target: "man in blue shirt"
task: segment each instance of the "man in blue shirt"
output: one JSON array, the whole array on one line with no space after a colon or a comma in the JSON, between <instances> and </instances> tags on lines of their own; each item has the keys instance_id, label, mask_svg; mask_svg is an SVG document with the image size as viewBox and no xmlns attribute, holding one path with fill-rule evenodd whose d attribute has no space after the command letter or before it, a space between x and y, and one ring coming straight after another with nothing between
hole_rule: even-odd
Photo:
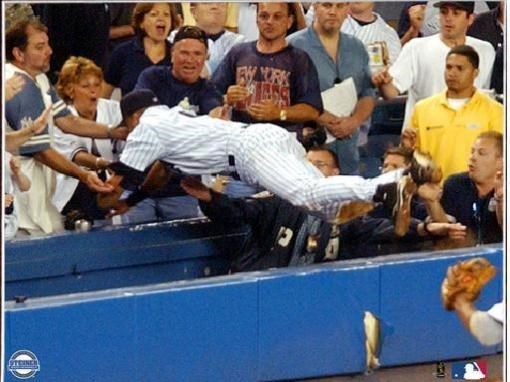
<instances>
[{"instance_id":1,"label":"man in blue shirt","mask_svg":"<svg viewBox=\"0 0 510 382\"><path fill-rule=\"evenodd\" d=\"M205 33L197 27L184 26L175 34L171 57L172 64L170 67L162 66L155 66L145 69L139 76L135 89L148 89L154 92L162 104L172 107L182 102L199 114L207 114L223 104L222 96L211 82L200 77L207 55L207 39Z\"/></svg>"},{"instance_id":2,"label":"man in blue shirt","mask_svg":"<svg viewBox=\"0 0 510 382\"><path fill-rule=\"evenodd\" d=\"M349 8L348 3L314 3L314 21L312 26L297 32L287 38L289 43L306 51L315 65L319 74L320 90L324 91L351 77L355 84L358 100L353 113L346 117L340 117L326 111L319 117L318 122L326 128L337 140L332 141L330 146L337 154L344 174L357 174L359 170L359 155L357 146L360 126L370 117L375 105L375 89L371 82L371 75L368 55L362 42L353 36L340 32L342 24L347 16Z\"/></svg>"}]
</instances>

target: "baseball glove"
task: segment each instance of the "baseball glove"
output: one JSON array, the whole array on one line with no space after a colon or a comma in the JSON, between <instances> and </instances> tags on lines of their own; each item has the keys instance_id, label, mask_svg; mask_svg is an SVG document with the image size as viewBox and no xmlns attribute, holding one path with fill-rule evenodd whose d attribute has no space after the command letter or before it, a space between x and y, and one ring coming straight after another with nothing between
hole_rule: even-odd
<instances>
[{"instance_id":1,"label":"baseball glove","mask_svg":"<svg viewBox=\"0 0 510 382\"><path fill-rule=\"evenodd\" d=\"M478 257L462 261L448 268L446 276L441 287L441 295L443 304L446 310L450 311L454 309L454 302L457 296L462 293L469 301L473 301L477 299L483 286L489 282L495 275L496 269L486 258Z\"/></svg>"}]
</instances>

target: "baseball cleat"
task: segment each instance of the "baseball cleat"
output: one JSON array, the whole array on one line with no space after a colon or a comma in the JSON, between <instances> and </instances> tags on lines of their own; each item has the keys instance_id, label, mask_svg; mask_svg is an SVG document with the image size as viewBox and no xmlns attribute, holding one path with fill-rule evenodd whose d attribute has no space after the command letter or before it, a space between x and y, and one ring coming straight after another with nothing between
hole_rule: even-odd
<instances>
[{"instance_id":1,"label":"baseball cleat","mask_svg":"<svg viewBox=\"0 0 510 382\"><path fill-rule=\"evenodd\" d=\"M440 167L436 165L429 154L423 153L415 150L413 154L413 158L409 172L412 179L418 186L428 182L435 183L439 183L442 178L442 171Z\"/></svg>"},{"instance_id":2,"label":"baseball cleat","mask_svg":"<svg viewBox=\"0 0 510 382\"><path fill-rule=\"evenodd\" d=\"M394 231L396 235L401 237L405 235L408 231L411 219L411 202L413 194L417 191L417 185L409 175L404 175L397 183L397 199L393 211L393 215L395 228Z\"/></svg>"}]
</instances>

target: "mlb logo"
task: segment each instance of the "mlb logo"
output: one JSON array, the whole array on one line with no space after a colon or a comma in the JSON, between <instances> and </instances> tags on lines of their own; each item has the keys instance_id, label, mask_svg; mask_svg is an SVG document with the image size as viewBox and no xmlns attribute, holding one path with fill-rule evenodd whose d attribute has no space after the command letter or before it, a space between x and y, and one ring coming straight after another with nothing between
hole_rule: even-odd
<instances>
[{"instance_id":1,"label":"mlb logo","mask_svg":"<svg viewBox=\"0 0 510 382\"><path fill-rule=\"evenodd\" d=\"M480 360L475 361L461 362L457 362L452 364L452 380L465 380L472 381L481 380L485 380L487 373L487 362Z\"/></svg>"}]
</instances>

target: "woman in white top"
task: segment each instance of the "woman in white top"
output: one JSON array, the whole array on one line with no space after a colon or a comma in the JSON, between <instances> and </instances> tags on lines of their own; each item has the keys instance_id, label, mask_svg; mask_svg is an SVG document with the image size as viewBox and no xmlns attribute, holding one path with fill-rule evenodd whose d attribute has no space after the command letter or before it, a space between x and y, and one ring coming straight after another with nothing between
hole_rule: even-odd
<instances>
[{"instance_id":1,"label":"woman in white top","mask_svg":"<svg viewBox=\"0 0 510 382\"><path fill-rule=\"evenodd\" d=\"M116 127L122 120L120 106L117 101L100 98L103 75L102 70L92 61L83 57L70 57L64 64L60 72L57 87L58 94L68 105L72 112L84 118ZM108 139L94 139L64 133L56 128L54 136L54 147L78 165L97 171L105 177L105 169L111 161L116 160L121 149L119 142ZM79 210L87 214L94 219L103 219L106 213L97 208L95 194L79 183L77 179L58 173L56 191L53 201L61 213L65 215L73 210Z\"/></svg>"}]
</instances>

